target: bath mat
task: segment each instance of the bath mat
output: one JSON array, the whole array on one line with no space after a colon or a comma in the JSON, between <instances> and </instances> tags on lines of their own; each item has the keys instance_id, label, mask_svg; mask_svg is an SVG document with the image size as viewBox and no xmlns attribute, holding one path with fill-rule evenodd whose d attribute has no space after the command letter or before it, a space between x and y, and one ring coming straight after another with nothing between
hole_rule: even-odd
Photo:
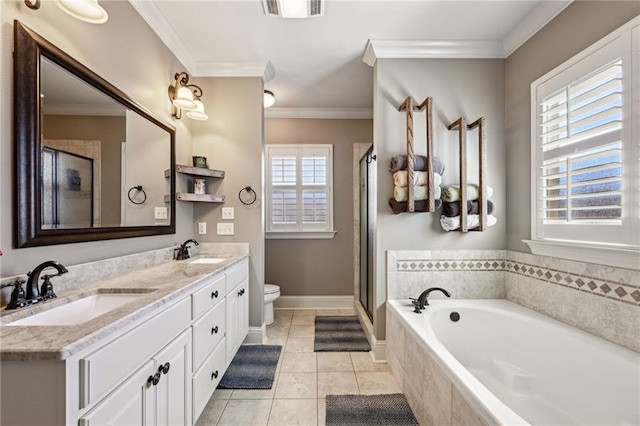
<instances>
[{"instance_id":1,"label":"bath mat","mask_svg":"<svg viewBox=\"0 0 640 426\"><path fill-rule=\"evenodd\" d=\"M317 316L315 319L315 329L314 352L335 352L358 351L370 351L370 345L358 320L357 316Z\"/></svg>"},{"instance_id":2,"label":"bath mat","mask_svg":"<svg viewBox=\"0 0 640 426\"><path fill-rule=\"evenodd\" d=\"M282 346L276 345L241 345L238 351L220 382L217 388L226 389L271 389L273 384L278 360L281 352Z\"/></svg>"},{"instance_id":3,"label":"bath mat","mask_svg":"<svg viewBox=\"0 0 640 426\"><path fill-rule=\"evenodd\" d=\"M382 425L397 426L410 426L419 425L404 395L400 394L385 394L381 395L326 395L326 426Z\"/></svg>"}]
</instances>

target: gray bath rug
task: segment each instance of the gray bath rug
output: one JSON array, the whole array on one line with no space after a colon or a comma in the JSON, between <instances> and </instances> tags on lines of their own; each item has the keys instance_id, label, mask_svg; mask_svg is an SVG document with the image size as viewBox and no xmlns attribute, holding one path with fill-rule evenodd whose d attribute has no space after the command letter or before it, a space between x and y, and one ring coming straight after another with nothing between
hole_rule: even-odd
<instances>
[{"instance_id":1,"label":"gray bath rug","mask_svg":"<svg viewBox=\"0 0 640 426\"><path fill-rule=\"evenodd\" d=\"M315 329L314 352L335 352L358 351L370 351L370 345L358 320L357 316L316 316L315 321Z\"/></svg>"},{"instance_id":2,"label":"gray bath rug","mask_svg":"<svg viewBox=\"0 0 640 426\"><path fill-rule=\"evenodd\" d=\"M418 423L406 399L403 394L385 394L381 395L326 395L326 426L382 425L389 426L414 426Z\"/></svg>"},{"instance_id":3,"label":"gray bath rug","mask_svg":"<svg viewBox=\"0 0 640 426\"><path fill-rule=\"evenodd\" d=\"M217 388L226 389L271 389L273 384L278 360L281 352L282 346L276 345L241 345L238 351L220 382Z\"/></svg>"}]
</instances>

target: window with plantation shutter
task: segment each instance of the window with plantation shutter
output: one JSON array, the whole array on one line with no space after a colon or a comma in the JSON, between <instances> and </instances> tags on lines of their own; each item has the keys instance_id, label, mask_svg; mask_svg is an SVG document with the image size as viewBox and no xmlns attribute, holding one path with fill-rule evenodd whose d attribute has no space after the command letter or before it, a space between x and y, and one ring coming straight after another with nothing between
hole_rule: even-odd
<instances>
[{"instance_id":1,"label":"window with plantation shutter","mask_svg":"<svg viewBox=\"0 0 640 426\"><path fill-rule=\"evenodd\" d=\"M332 193L332 145L269 145L265 146L268 166L267 175L268 184L267 193L267 238L332 238L335 233L333 226Z\"/></svg>"},{"instance_id":2,"label":"window with plantation shutter","mask_svg":"<svg viewBox=\"0 0 640 426\"><path fill-rule=\"evenodd\" d=\"M640 235L640 119L640 28L636 19L532 84L532 241L527 241L534 252L541 247L536 242L563 244L563 250L579 246L601 250L598 255L602 258L613 251L630 253L633 261L639 259Z\"/></svg>"}]
</instances>

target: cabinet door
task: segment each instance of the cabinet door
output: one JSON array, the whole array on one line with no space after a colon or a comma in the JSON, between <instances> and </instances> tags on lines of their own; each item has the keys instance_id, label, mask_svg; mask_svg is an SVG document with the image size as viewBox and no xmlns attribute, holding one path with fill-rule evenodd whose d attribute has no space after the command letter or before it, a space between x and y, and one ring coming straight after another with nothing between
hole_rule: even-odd
<instances>
[{"instance_id":1,"label":"cabinet door","mask_svg":"<svg viewBox=\"0 0 640 426\"><path fill-rule=\"evenodd\" d=\"M160 426L171 425L191 425L191 409L190 405L191 397L191 332L189 328L176 338L154 357L156 371L164 367L160 380L156 386L156 413L155 424Z\"/></svg>"},{"instance_id":2,"label":"cabinet door","mask_svg":"<svg viewBox=\"0 0 640 426\"><path fill-rule=\"evenodd\" d=\"M241 297L239 294L241 286L238 286L228 293L225 300L226 306L226 364L229 365L238 348L240 331L239 326L239 314L240 308L239 306Z\"/></svg>"},{"instance_id":3,"label":"cabinet door","mask_svg":"<svg viewBox=\"0 0 640 426\"><path fill-rule=\"evenodd\" d=\"M127 380L119 386L93 409L77 421L79 426L114 425L142 426L153 425L155 402L153 386L147 383L148 378L153 375L155 370L154 363L150 360Z\"/></svg>"},{"instance_id":4,"label":"cabinet door","mask_svg":"<svg viewBox=\"0 0 640 426\"><path fill-rule=\"evenodd\" d=\"M241 285L242 293L239 304L239 331L238 329L239 336L239 340L238 345L242 344L248 333L249 327L249 284L247 279Z\"/></svg>"}]
</instances>

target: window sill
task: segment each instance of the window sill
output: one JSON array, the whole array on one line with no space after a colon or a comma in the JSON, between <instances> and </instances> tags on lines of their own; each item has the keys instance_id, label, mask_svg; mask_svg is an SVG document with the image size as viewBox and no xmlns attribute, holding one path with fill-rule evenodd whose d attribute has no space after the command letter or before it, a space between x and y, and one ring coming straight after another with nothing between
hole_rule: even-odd
<instances>
[{"instance_id":1,"label":"window sill","mask_svg":"<svg viewBox=\"0 0 640 426\"><path fill-rule=\"evenodd\" d=\"M265 239L333 239L337 231L300 231L302 232L294 231L267 231L265 234Z\"/></svg>"},{"instance_id":2,"label":"window sill","mask_svg":"<svg viewBox=\"0 0 640 426\"><path fill-rule=\"evenodd\" d=\"M523 240L529 247L534 255L554 257L584 262L611 266L636 270L640 269L640 251L636 248L627 248L587 244L567 241L561 241Z\"/></svg>"}]
</instances>

